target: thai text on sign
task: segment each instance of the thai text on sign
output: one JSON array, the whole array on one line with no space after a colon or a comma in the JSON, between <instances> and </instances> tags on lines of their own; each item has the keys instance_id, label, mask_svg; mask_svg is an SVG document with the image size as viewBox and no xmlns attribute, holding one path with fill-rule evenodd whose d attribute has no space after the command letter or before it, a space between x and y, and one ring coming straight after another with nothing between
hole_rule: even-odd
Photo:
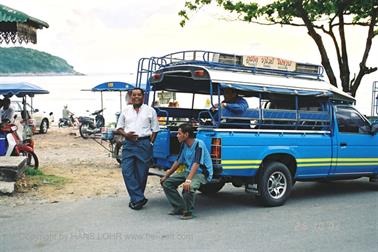
<instances>
[{"instance_id":1,"label":"thai text on sign","mask_svg":"<svg viewBox=\"0 0 378 252\"><path fill-rule=\"evenodd\" d=\"M265 68L278 70L295 71L296 69L296 64L294 61L278 58L266 56L243 56L243 65L248 67L252 67Z\"/></svg>"}]
</instances>

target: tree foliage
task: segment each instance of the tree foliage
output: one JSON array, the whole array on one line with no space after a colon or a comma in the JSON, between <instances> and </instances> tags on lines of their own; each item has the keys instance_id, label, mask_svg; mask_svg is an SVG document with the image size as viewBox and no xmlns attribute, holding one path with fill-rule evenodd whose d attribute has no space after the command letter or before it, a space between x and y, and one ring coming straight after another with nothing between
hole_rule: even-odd
<instances>
[{"instance_id":1,"label":"tree foliage","mask_svg":"<svg viewBox=\"0 0 378 252\"><path fill-rule=\"evenodd\" d=\"M344 92L348 92L355 96L362 79L366 75L376 71L378 67L367 67L366 64L372 44L373 38L378 35L378 0L276 0L264 5L260 5L255 1L207 0L194 0L185 2L185 8L178 13L183 18L179 25L184 26L189 19L189 13L194 12L201 8L214 2L223 9L232 13L236 13L241 20L266 25L285 25L305 27L309 36L313 39L317 46L321 57L321 62L332 85L337 86L337 81L335 73L331 65L327 49L324 44L324 38L328 36L332 40L337 57L341 84ZM364 51L359 64L359 71L351 78L347 46L346 33L345 29L349 26L362 26L367 28L366 38Z\"/></svg>"}]
</instances>

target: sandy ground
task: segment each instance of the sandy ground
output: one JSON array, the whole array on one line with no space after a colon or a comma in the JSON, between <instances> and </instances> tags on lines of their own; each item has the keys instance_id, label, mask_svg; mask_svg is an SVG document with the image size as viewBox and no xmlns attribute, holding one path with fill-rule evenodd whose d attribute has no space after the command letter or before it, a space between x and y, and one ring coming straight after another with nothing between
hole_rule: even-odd
<instances>
[{"instance_id":1,"label":"sandy ground","mask_svg":"<svg viewBox=\"0 0 378 252\"><path fill-rule=\"evenodd\" d=\"M50 128L48 133L44 135L39 134L34 136L36 147L35 151L40 161L40 169L46 174L60 176L66 178L67 182L62 186L51 185L47 184L34 188L30 188L21 192L16 193L12 196L0 196L0 204L11 204L18 205L30 202L45 203L52 203L62 201L70 201L82 198L103 197L116 197L120 195L126 196L127 194L118 162L110 156L110 153L92 139L85 140L77 136L78 131L72 128ZM149 177L146 192L161 191L158 177ZM106 142L103 143L108 147Z\"/></svg>"}]
</instances>

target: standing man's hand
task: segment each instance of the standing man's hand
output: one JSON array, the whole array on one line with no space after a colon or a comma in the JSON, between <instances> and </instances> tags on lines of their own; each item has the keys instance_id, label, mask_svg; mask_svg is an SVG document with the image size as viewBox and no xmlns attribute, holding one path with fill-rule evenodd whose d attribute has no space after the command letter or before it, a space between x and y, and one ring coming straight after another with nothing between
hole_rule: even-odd
<instances>
[{"instance_id":1,"label":"standing man's hand","mask_svg":"<svg viewBox=\"0 0 378 252\"><path fill-rule=\"evenodd\" d=\"M190 190L191 180L187 179L184 183L183 185L183 189L185 192L189 192Z\"/></svg>"},{"instance_id":2,"label":"standing man's hand","mask_svg":"<svg viewBox=\"0 0 378 252\"><path fill-rule=\"evenodd\" d=\"M131 131L124 134L125 138L131 141L137 141L138 137L138 135L136 135L134 131Z\"/></svg>"}]
</instances>

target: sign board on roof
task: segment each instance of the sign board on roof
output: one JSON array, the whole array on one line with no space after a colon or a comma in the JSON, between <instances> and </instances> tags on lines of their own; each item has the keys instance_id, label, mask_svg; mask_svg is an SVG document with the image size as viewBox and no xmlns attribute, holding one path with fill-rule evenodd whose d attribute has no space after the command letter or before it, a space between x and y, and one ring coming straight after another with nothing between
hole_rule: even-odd
<instances>
[{"instance_id":1,"label":"sign board on roof","mask_svg":"<svg viewBox=\"0 0 378 252\"><path fill-rule=\"evenodd\" d=\"M250 55L252 56L243 56L243 65L248 67L252 67L265 68L277 70L294 71L296 70L296 64L294 61L278 58L266 56L254 56Z\"/></svg>"}]
</instances>

